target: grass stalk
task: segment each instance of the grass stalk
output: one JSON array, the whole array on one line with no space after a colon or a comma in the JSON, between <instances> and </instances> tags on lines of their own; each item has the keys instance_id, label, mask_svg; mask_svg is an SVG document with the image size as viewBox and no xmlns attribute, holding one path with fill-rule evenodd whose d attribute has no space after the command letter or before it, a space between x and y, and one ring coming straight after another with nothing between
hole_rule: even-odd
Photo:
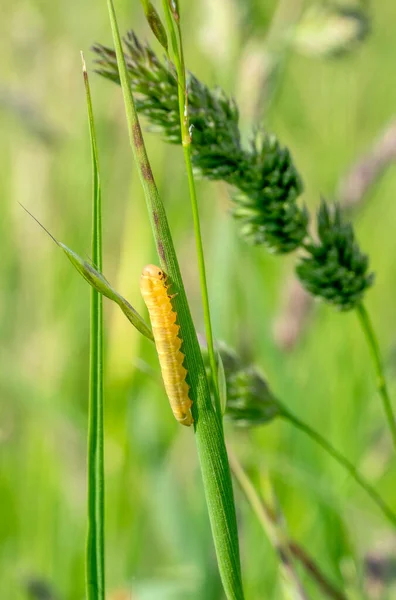
<instances>
[{"instance_id":1,"label":"grass stalk","mask_svg":"<svg viewBox=\"0 0 396 600\"><path fill-rule=\"evenodd\" d=\"M234 476L252 509L256 515L266 534L270 540L278 555L280 571L282 578L282 582L285 588L285 592L292 591L292 597L298 600L308 600L308 596L306 591L303 586L296 568L294 562L289 543L284 533L283 529L276 518L273 510L270 518L268 508L270 507L265 506L234 452L228 447L228 452L231 469Z\"/></svg>"},{"instance_id":2,"label":"grass stalk","mask_svg":"<svg viewBox=\"0 0 396 600\"><path fill-rule=\"evenodd\" d=\"M209 387L195 329L193 323L164 207L158 192L147 155L134 101L131 90L114 7L112 0L107 0L108 9L124 99L130 142L144 192L150 220L161 266L167 274L172 284L172 291L177 294L174 298L174 306L177 313L185 358L185 363L188 373L187 377L190 388L190 396L193 402L194 429L203 482L220 574L228 600L243 600L244 596L242 586L236 518L231 477L221 422L212 404Z\"/></svg>"},{"instance_id":3,"label":"grass stalk","mask_svg":"<svg viewBox=\"0 0 396 600\"><path fill-rule=\"evenodd\" d=\"M382 498L372 486L359 472L355 467L342 453L337 450L320 434L306 423L282 406L282 410L280 415L306 434L317 443L343 467L374 501L387 519L391 522L394 527L396 526L396 515L389 507Z\"/></svg>"},{"instance_id":4,"label":"grass stalk","mask_svg":"<svg viewBox=\"0 0 396 600\"><path fill-rule=\"evenodd\" d=\"M104 398L103 381L103 303L101 294L91 287L90 334L90 381L88 419L88 525L86 551L86 592L87 600L105 600L105 569L104 504L104 446L103 405ZM101 212L101 191L98 158L95 129L89 81L84 59L82 54L83 72L87 102L92 161L92 179L93 183L92 206L92 260L100 271L102 268L102 235Z\"/></svg>"},{"instance_id":5,"label":"grass stalk","mask_svg":"<svg viewBox=\"0 0 396 600\"><path fill-rule=\"evenodd\" d=\"M164 0L163 3L168 27L171 39L178 81L178 95L181 136L190 196L196 245L202 302L209 360L216 400L219 409L219 390L216 359L215 355L213 333L211 321L205 262L195 181L193 172L191 148L192 140L192 133L190 129L188 102L188 96L182 34L180 20L180 15L175 7L172 15L168 0ZM173 23L175 19L178 38L176 39Z\"/></svg>"},{"instance_id":6,"label":"grass stalk","mask_svg":"<svg viewBox=\"0 0 396 600\"><path fill-rule=\"evenodd\" d=\"M375 371L377 388L381 398L391 434L395 451L396 449L396 422L387 385L378 341L368 313L364 305L361 302L356 309L360 324L368 344Z\"/></svg>"},{"instance_id":7,"label":"grass stalk","mask_svg":"<svg viewBox=\"0 0 396 600\"><path fill-rule=\"evenodd\" d=\"M316 563L299 544L285 536L282 526L276 513L264 500L258 493L235 453L228 447L228 454L232 472L249 505L255 514L263 529L277 551L282 570L286 571L285 576L294 583L297 593L304 596L305 592L302 587L294 562L299 562L311 578L328 598L335 600L346 600L346 595L331 582Z\"/></svg>"}]
</instances>

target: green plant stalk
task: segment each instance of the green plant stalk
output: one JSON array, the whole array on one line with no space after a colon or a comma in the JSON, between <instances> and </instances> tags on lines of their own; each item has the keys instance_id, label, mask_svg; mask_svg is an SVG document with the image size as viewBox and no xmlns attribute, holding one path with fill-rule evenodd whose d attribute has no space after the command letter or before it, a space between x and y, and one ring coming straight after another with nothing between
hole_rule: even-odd
<instances>
[{"instance_id":1,"label":"green plant stalk","mask_svg":"<svg viewBox=\"0 0 396 600\"><path fill-rule=\"evenodd\" d=\"M182 35L180 23L180 16L176 19L176 26L178 34L178 43L175 35L169 1L163 0L164 8L168 27L171 38L178 80L178 94L181 136L183 150L186 168L192 212L200 281L200 284L209 359L216 401L220 417L221 415L220 408L218 378L210 311L205 263L197 196L192 164L191 147L192 139L190 131L188 108L188 92L187 88Z\"/></svg>"},{"instance_id":2,"label":"green plant stalk","mask_svg":"<svg viewBox=\"0 0 396 600\"><path fill-rule=\"evenodd\" d=\"M202 357L190 312L172 239L164 207L157 190L147 154L131 90L114 8L112 0L107 0L107 4L117 59L124 100L129 133L133 153L144 192L150 220L161 266L169 276L175 294L174 305L177 312L190 388L190 396L193 401L194 428L206 499L221 578L228 600L244 600L242 584L237 527L231 477L221 423L211 401L210 392Z\"/></svg>"},{"instance_id":3,"label":"green plant stalk","mask_svg":"<svg viewBox=\"0 0 396 600\"><path fill-rule=\"evenodd\" d=\"M270 517L268 509L264 504L235 454L228 445L228 453L231 469L234 476L252 509L256 515L266 534L277 553L279 560L279 567L286 593L290 587L293 593L293 597L297 600L307 600L308 596L303 587L296 569L288 540L286 539L277 522L274 514Z\"/></svg>"},{"instance_id":4,"label":"green plant stalk","mask_svg":"<svg viewBox=\"0 0 396 600\"><path fill-rule=\"evenodd\" d=\"M232 472L247 501L255 514L263 529L278 553L281 566L285 568L289 576L295 583L297 587L297 593L299 592L298 588L301 584L293 560L300 562L309 575L326 595L334 600L346 600L346 596L333 584L321 570L311 557L307 555L304 549L294 541L285 536L282 530L278 531L281 525L274 510L270 507L258 493L235 453L228 445L228 454Z\"/></svg>"},{"instance_id":5,"label":"green plant stalk","mask_svg":"<svg viewBox=\"0 0 396 600\"><path fill-rule=\"evenodd\" d=\"M86 590L87 600L105 600L105 555L104 518L104 445L103 404L104 399L103 380L103 303L101 294L92 287L91 292L90 338L90 385L88 419L88 525L86 551ZM92 204L92 260L100 271L102 268L102 235L101 212L101 190L95 129L88 76L83 56L82 55L84 81L85 85L91 145L93 189Z\"/></svg>"},{"instance_id":6,"label":"green plant stalk","mask_svg":"<svg viewBox=\"0 0 396 600\"><path fill-rule=\"evenodd\" d=\"M396 422L392 407L387 385L379 346L377 338L368 313L364 305L361 302L356 308L359 321L368 344L376 375L377 388L383 403L384 409L391 433L394 446L396 450Z\"/></svg>"},{"instance_id":7,"label":"green plant stalk","mask_svg":"<svg viewBox=\"0 0 396 600\"><path fill-rule=\"evenodd\" d=\"M365 478L363 477L351 462L337 450L323 437L319 433L282 406L280 416L287 420L310 437L316 442L341 465L366 492L377 505L393 526L396 526L396 515L388 506L381 497Z\"/></svg>"}]
</instances>

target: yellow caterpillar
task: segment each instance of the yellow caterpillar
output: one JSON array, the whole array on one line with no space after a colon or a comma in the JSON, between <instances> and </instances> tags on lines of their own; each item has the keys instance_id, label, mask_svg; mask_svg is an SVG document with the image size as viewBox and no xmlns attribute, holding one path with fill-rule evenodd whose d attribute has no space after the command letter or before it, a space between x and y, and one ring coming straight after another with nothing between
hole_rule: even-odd
<instances>
[{"instance_id":1,"label":"yellow caterpillar","mask_svg":"<svg viewBox=\"0 0 396 600\"><path fill-rule=\"evenodd\" d=\"M143 270L140 281L140 289L149 313L164 383L173 413L178 422L189 427L193 422L191 411L192 402L188 395L189 387L185 380L187 371L183 366L184 355L180 350L182 340L178 337L179 327L176 323L177 315L172 307L171 300L166 283L166 275L160 268L154 265L147 265Z\"/></svg>"}]
</instances>

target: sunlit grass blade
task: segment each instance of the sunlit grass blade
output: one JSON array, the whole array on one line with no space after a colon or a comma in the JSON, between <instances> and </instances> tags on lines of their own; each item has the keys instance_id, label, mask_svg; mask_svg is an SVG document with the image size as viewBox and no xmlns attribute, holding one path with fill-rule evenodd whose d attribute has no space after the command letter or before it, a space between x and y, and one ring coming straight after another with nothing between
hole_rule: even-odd
<instances>
[{"instance_id":1,"label":"sunlit grass blade","mask_svg":"<svg viewBox=\"0 0 396 600\"><path fill-rule=\"evenodd\" d=\"M147 338L153 341L153 335L149 326L131 304L112 287L101 272L96 269L88 262L83 259L61 242L57 242L76 269L84 278L97 292L118 304L121 309L127 318L134 327Z\"/></svg>"},{"instance_id":2,"label":"sunlit grass blade","mask_svg":"<svg viewBox=\"0 0 396 600\"><path fill-rule=\"evenodd\" d=\"M72 264L76 269L89 284L90 286L100 294L115 302L121 309L132 325L141 333L150 340L154 341L153 335L150 327L128 301L113 288L101 272L96 269L91 263L85 260L61 242L56 239L31 212L22 205L22 207L64 252Z\"/></svg>"},{"instance_id":3,"label":"sunlit grass blade","mask_svg":"<svg viewBox=\"0 0 396 600\"><path fill-rule=\"evenodd\" d=\"M132 95L114 8L112 0L107 0L109 14L125 105L126 114L131 145L144 193L161 266L168 275L175 293L174 304L180 327L180 335L183 340L182 350L185 355L185 365L188 372L188 380L193 407L193 412L197 446L207 504L218 561L219 570L228 600L242 600L244 596L242 587L237 526L231 478L221 421L212 404L209 387L195 329L192 320L164 207L154 181Z\"/></svg>"},{"instance_id":4,"label":"sunlit grass blade","mask_svg":"<svg viewBox=\"0 0 396 600\"><path fill-rule=\"evenodd\" d=\"M91 292L90 330L90 383L88 417L88 459L87 463L88 477L88 526L86 552L86 590L87 600L105 600L105 560L104 469L104 436L103 413L104 392L103 375L103 307L102 294L92 287ZM89 122L89 130L91 143L93 195L92 202L92 260L100 271L102 268L102 237L101 214L101 190L95 129L89 82L84 59L82 55L83 71Z\"/></svg>"}]
</instances>

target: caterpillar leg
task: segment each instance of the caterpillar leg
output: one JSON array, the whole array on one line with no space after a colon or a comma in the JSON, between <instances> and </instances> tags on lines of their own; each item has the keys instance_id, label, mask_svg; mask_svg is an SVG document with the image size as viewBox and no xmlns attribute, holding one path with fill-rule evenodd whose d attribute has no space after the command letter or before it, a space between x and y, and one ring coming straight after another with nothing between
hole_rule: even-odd
<instances>
[{"instance_id":1,"label":"caterpillar leg","mask_svg":"<svg viewBox=\"0 0 396 600\"><path fill-rule=\"evenodd\" d=\"M194 420L190 411L181 419L178 419L181 424L186 426L190 426L193 424Z\"/></svg>"}]
</instances>

